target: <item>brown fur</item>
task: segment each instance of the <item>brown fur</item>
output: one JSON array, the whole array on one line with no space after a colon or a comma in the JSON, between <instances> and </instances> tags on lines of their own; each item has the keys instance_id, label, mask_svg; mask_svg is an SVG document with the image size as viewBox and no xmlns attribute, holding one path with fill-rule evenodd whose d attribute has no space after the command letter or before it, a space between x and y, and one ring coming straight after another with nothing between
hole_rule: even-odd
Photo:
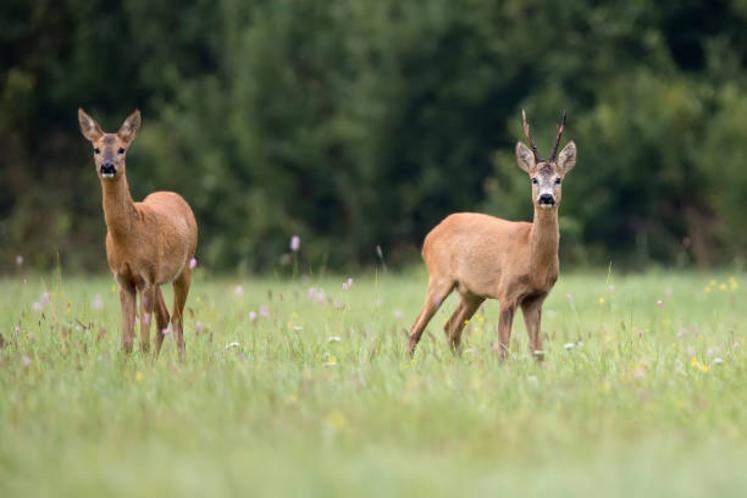
<instances>
[{"instance_id":1,"label":"brown fur","mask_svg":"<svg viewBox=\"0 0 747 498\"><path fill-rule=\"evenodd\" d=\"M171 321L180 359L184 354L183 327L183 312L191 281L190 261L195 255L198 232L196 220L187 202L178 194L171 192L156 192L149 195L141 202L133 202L125 173L125 155L140 128L140 115L137 110L128 118L116 134L104 133L93 119L80 108L79 119L82 133L93 144L95 161L102 188L104 216L107 228L106 250L109 266L119 286L123 320L123 346L126 352L132 352L137 293L140 298L141 350L148 352L150 344L150 324L155 313L157 326L155 355L159 353L170 319L159 285L173 283L174 299ZM102 165L113 164L117 171L112 178L106 178L102 173Z\"/></svg>"},{"instance_id":2,"label":"brown fur","mask_svg":"<svg viewBox=\"0 0 747 498\"><path fill-rule=\"evenodd\" d=\"M517 306L522 308L529 337L531 350L537 359L542 359L542 340L540 330L541 306L557 280L559 273L558 247L559 243L558 214L557 208L560 200L560 181L576 162L575 144L569 142L560 154L557 163L536 162L532 153L524 144L517 144L517 161L533 180L534 218L532 223L507 221L496 217L477 213L459 213L448 216L427 235L422 252L428 273L428 283L424 306L411 328L407 350L412 355L427 324L450 293L456 289L462 300L444 328L451 347L455 350L459 349L463 328L485 299L498 299L500 306L497 349L503 359L507 356L513 319ZM552 208L541 208L538 195L551 191L556 203Z\"/></svg>"}]
</instances>

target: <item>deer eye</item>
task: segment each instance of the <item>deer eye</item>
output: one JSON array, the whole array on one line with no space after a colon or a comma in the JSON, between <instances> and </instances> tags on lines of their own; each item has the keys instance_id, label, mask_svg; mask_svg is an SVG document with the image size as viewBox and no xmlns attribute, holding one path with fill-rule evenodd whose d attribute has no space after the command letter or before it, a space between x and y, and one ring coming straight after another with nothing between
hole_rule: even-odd
<instances>
[{"instance_id":1,"label":"deer eye","mask_svg":"<svg viewBox=\"0 0 747 498\"><path fill-rule=\"evenodd\" d=\"M120 147L117 152L120 156L121 155L125 153L125 149Z\"/></svg>"},{"instance_id":2,"label":"deer eye","mask_svg":"<svg viewBox=\"0 0 747 498\"><path fill-rule=\"evenodd\" d=\"M561 183L561 179L559 178L558 178L555 180L555 184L558 185L562 184Z\"/></svg>"},{"instance_id":3,"label":"deer eye","mask_svg":"<svg viewBox=\"0 0 747 498\"><path fill-rule=\"evenodd\" d=\"M99 153L100 155L100 150L97 146L95 149L94 147L94 153L98 155Z\"/></svg>"},{"instance_id":4,"label":"deer eye","mask_svg":"<svg viewBox=\"0 0 747 498\"><path fill-rule=\"evenodd\" d=\"M537 178L532 178L532 184L537 185L538 183L538 182Z\"/></svg>"}]
</instances>

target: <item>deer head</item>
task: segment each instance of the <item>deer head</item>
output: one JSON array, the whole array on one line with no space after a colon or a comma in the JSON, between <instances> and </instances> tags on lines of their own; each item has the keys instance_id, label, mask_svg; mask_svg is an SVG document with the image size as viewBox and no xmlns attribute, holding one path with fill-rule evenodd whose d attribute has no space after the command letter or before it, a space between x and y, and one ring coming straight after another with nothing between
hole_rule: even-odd
<instances>
[{"instance_id":1,"label":"deer head","mask_svg":"<svg viewBox=\"0 0 747 498\"><path fill-rule=\"evenodd\" d=\"M535 207L542 209L557 209L561 199L562 183L565 176L575 165L577 156L575 143L570 140L558 154L558 149L566 121L566 112L562 114L555 141L548 159L543 161L532 139L530 127L527 122L525 113L522 109L522 130L530 146L518 141L516 148L517 165L529 175L532 185L532 196Z\"/></svg>"},{"instance_id":2,"label":"deer head","mask_svg":"<svg viewBox=\"0 0 747 498\"><path fill-rule=\"evenodd\" d=\"M80 107L78 113L80 128L84 137L92 143L96 170L101 180L113 180L124 174L126 153L130 145L139 131L141 124L141 116L139 110L135 110L123 123L119 130L115 133L105 133L97 122Z\"/></svg>"}]
</instances>

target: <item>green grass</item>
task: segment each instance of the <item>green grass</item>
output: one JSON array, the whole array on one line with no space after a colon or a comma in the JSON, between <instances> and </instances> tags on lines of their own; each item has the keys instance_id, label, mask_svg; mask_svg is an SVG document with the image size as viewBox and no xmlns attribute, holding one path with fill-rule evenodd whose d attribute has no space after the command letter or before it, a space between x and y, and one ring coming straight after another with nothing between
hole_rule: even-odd
<instances>
[{"instance_id":1,"label":"green grass","mask_svg":"<svg viewBox=\"0 0 747 498\"><path fill-rule=\"evenodd\" d=\"M19 278L0 280L0 329L5 345L0 351L0 496L218 496L222 495L351 496L633 496L743 496L747 485L747 353L744 346L747 286L732 289L727 275L661 273L626 277L564 274L543 308L546 362L539 366L528 356L526 336L520 315L513 326L513 358L503 366L490 350L497 320L497 303L487 302L465 331L464 353L458 358L449 353L441 327L456 303L453 296L432 321L413 362L404 356L405 332L419 310L424 290L424 274L358 277L349 292L341 289L342 277L293 281L210 279L198 271L188 305L187 360L180 365L170 338L156 363L138 353L126 358L120 351L120 310L111 279ZM324 305L307 297L311 286L327 291ZM270 314L251 323L248 314L266 304ZM40 312L32 306L46 290L51 297ZM99 295L104 308L93 305Z\"/></svg>"}]
</instances>

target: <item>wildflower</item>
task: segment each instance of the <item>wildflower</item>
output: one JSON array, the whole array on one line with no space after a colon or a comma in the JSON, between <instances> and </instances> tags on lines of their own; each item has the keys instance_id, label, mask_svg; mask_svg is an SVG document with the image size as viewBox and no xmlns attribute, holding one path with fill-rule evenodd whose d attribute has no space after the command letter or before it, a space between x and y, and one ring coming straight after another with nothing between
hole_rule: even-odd
<instances>
[{"instance_id":1,"label":"wildflower","mask_svg":"<svg viewBox=\"0 0 747 498\"><path fill-rule=\"evenodd\" d=\"M225 348L227 350L240 347L240 344L241 343L233 341L235 342L228 343Z\"/></svg>"},{"instance_id":2,"label":"wildflower","mask_svg":"<svg viewBox=\"0 0 747 498\"><path fill-rule=\"evenodd\" d=\"M714 358L713 362L715 365L719 365L723 364L723 359L721 357L718 357Z\"/></svg>"},{"instance_id":3,"label":"wildflower","mask_svg":"<svg viewBox=\"0 0 747 498\"><path fill-rule=\"evenodd\" d=\"M633 370L632 374L635 379L640 380L644 379L645 378L647 374L647 370L644 366L640 365L639 365Z\"/></svg>"},{"instance_id":4,"label":"wildflower","mask_svg":"<svg viewBox=\"0 0 747 498\"><path fill-rule=\"evenodd\" d=\"M92 304L93 309L98 311L102 309L103 309L103 300L101 296L97 294L94 297Z\"/></svg>"},{"instance_id":5,"label":"wildflower","mask_svg":"<svg viewBox=\"0 0 747 498\"><path fill-rule=\"evenodd\" d=\"M573 295L570 293L568 293L566 297L569 302L573 301Z\"/></svg>"},{"instance_id":6,"label":"wildflower","mask_svg":"<svg viewBox=\"0 0 747 498\"><path fill-rule=\"evenodd\" d=\"M259 316L263 318L269 318L270 316L270 311L267 305L261 305L259 309Z\"/></svg>"},{"instance_id":7,"label":"wildflower","mask_svg":"<svg viewBox=\"0 0 747 498\"><path fill-rule=\"evenodd\" d=\"M301 332L303 330L303 326L301 325L293 325L292 327L293 331L297 332Z\"/></svg>"},{"instance_id":8,"label":"wildflower","mask_svg":"<svg viewBox=\"0 0 747 498\"><path fill-rule=\"evenodd\" d=\"M250 321L251 322L255 322L258 316L256 311L253 310L249 312L248 317Z\"/></svg>"},{"instance_id":9,"label":"wildflower","mask_svg":"<svg viewBox=\"0 0 747 498\"><path fill-rule=\"evenodd\" d=\"M198 264L197 259L193 257L193 258L190 259L189 263L189 267L190 269L194 269L196 268Z\"/></svg>"},{"instance_id":10,"label":"wildflower","mask_svg":"<svg viewBox=\"0 0 747 498\"><path fill-rule=\"evenodd\" d=\"M730 290L734 291L738 289L739 286L737 280L733 276L729 278L729 284Z\"/></svg>"},{"instance_id":11,"label":"wildflower","mask_svg":"<svg viewBox=\"0 0 747 498\"><path fill-rule=\"evenodd\" d=\"M713 289L709 286L707 286L704 288L704 292L705 294L709 294L712 290Z\"/></svg>"},{"instance_id":12,"label":"wildflower","mask_svg":"<svg viewBox=\"0 0 747 498\"><path fill-rule=\"evenodd\" d=\"M31 365L32 361L31 357L27 355L24 355L22 358L22 362L23 366L28 367Z\"/></svg>"},{"instance_id":13,"label":"wildflower","mask_svg":"<svg viewBox=\"0 0 747 498\"><path fill-rule=\"evenodd\" d=\"M565 344L564 343L564 348L569 351L576 348L576 343L570 342Z\"/></svg>"},{"instance_id":14,"label":"wildflower","mask_svg":"<svg viewBox=\"0 0 747 498\"><path fill-rule=\"evenodd\" d=\"M24 258L21 254L17 255L16 254L15 261L16 266L20 268L24 263Z\"/></svg>"},{"instance_id":15,"label":"wildflower","mask_svg":"<svg viewBox=\"0 0 747 498\"><path fill-rule=\"evenodd\" d=\"M337 365L337 361L335 356L333 355L327 355L326 360L323 364L324 367L330 367L335 366Z\"/></svg>"},{"instance_id":16,"label":"wildflower","mask_svg":"<svg viewBox=\"0 0 747 498\"><path fill-rule=\"evenodd\" d=\"M234 295L238 297L242 295L243 295L244 291L242 286L240 285L236 285L238 286L235 286L233 291Z\"/></svg>"},{"instance_id":17,"label":"wildflower","mask_svg":"<svg viewBox=\"0 0 747 498\"><path fill-rule=\"evenodd\" d=\"M35 311L40 312L43 310L43 306L41 302L37 301L36 301L32 303L32 309Z\"/></svg>"},{"instance_id":18,"label":"wildflower","mask_svg":"<svg viewBox=\"0 0 747 498\"><path fill-rule=\"evenodd\" d=\"M597 300L597 304L602 305L604 305L606 301L605 302L605 298L600 296Z\"/></svg>"},{"instance_id":19,"label":"wildflower","mask_svg":"<svg viewBox=\"0 0 747 498\"><path fill-rule=\"evenodd\" d=\"M309 299L318 303L323 304L326 300L326 296L325 292L322 288L310 287L308 291L307 295Z\"/></svg>"},{"instance_id":20,"label":"wildflower","mask_svg":"<svg viewBox=\"0 0 747 498\"><path fill-rule=\"evenodd\" d=\"M205 324L199 321L198 320L195 324L195 331L198 335L199 334L203 333L206 329L206 328Z\"/></svg>"},{"instance_id":21,"label":"wildflower","mask_svg":"<svg viewBox=\"0 0 747 498\"><path fill-rule=\"evenodd\" d=\"M327 340L328 343L339 342L341 342L341 338L337 336L329 336Z\"/></svg>"},{"instance_id":22,"label":"wildflower","mask_svg":"<svg viewBox=\"0 0 747 498\"><path fill-rule=\"evenodd\" d=\"M349 277L347 280L342 283L342 289L346 291L351 289L350 288L352 287L353 283L353 279Z\"/></svg>"},{"instance_id":23,"label":"wildflower","mask_svg":"<svg viewBox=\"0 0 747 498\"><path fill-rule=\"evenodd\" d=\"M402 318L402 312L400 309L396 309L393 311L393 315L396 320L401 320Z\"/></svg>"},{"instance_id":24,"label":"wildflower","mask_svg":"<svg viewBox=\"0 0 747 498\"><path fill-rule=\"evenodd\" d=\"M138 370L135 374L135 379L137 382L141 382L144 380L144 376L143 372L139 371Z\"/></svg>"},{"instance_id":25,"label":"wildflower","mask_svg":"<svg viewBox=\"0 0 747 498\"><path fill-rule=\"evenodd\" d=\"M337 411L333 411L326 415L325 420L326 424L330 427L336 431L340 431L346 428L347 424L347 420L343 414Z\"/></svg>"},{"instance_id":26,"label":"wildflower","mask_svg":"<svg viewBox=\"0 0 747 498\"><path fill-rule=\"evenodd\" d=\"M297 235L293 235L290 240L290 242L289 246L291 251L295 253L299 251L301 241L299 236Z\"/></svg>"},{"instance_id":27,"label":"wildflower","mask_svg":"<svg viewBox=\"0 0 747 498\"><path fill-rule=\"evenodd\" d=\"M727 285L725 283L721 283L719 286L719 290L723 292L725 292L727 289Z\"/></svg>"},{"instance_id":28,"label":"wildflower","mask_svg":"<svg viewBox=\"0 0 747 498\"><path fill-rule=\"evenodd\" d=\"M49 292L45 292L41 295L40 300L43 306L49 304L50 300L50 296Z\"/></svg>"},{"instance_id":29,"label":"wildflower","mask_svg":"<svg viewBox=\"0 0 747 498\"><path fill-rule=\"evenodd\" d=\"M710 369L708 365L700 362L694 354L690 359L691 368L692 367L698 370L703 373L707 373Z\"/></svg>"},{"instance_id":30,"label":"wildflower","mask_svg":"<svg viewBox=\"0 0 747 498\"><path fill-rule=\"evenodd\" d=\"M664 304L663 300L659 299L656 302L657 307L662 308L663 308Z\"/></svg>"},{"instance_id":31,"label":"wildflower","mask_svg":"<svg viewBox=\"0 0 747 498\"><path fill-rule=\"evenodd\" d=\"M615 286L613 285L609 285L608 288L609 293L614 293L615 291Z\"/></svg>"}]
</instances>

